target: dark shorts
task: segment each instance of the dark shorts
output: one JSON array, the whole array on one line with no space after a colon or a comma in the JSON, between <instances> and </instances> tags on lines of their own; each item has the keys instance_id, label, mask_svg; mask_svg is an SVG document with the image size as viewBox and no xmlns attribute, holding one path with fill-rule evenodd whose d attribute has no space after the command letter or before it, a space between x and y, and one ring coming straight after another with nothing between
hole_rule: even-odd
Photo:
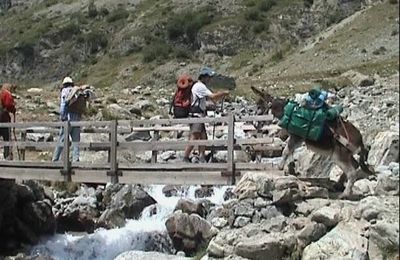
<instances>
[{"instance_id":1,"label":"dark shorts","mask_svg":"<svg viewBox=\"0 0 400 260\"><path fill-rule=\"evenodd\" d=\"M195 124L190 124L190 134L201 133L206 133L206 131L205 124L203 123L193 123Z\"/></svg>"}]
</instances>

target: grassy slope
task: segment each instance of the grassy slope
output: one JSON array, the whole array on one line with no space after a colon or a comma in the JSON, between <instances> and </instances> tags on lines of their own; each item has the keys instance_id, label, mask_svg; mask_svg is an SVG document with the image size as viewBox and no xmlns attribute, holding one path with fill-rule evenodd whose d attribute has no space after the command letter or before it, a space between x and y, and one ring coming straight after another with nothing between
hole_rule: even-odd
<instances>
[{"instance_id":1,"label":"grassy slope","mask_svg":"<svg viewBox=\"0 0 400 260\"><path fill-rule=\"evenodd\" d=\"M244 89L248 89L249 85L267 86L277 84L276 88L272 92L283 94L308 88L311 81L318 80L324 78L335 77L345 71L352 69L371 74L375 73L384 74L391 74L398 70L399 66L399 35L391 35L398 25L395 19L399 17L398 10L398 4L395 5L387 3L372 7L367 10L364 10L351 21L342 27L336 26L335 32L320 40L312 48L301 51L302 47L289 54L280 62L276 64L271 63L270 60L264 60L265 64L272 64L259 73L260 78L253 77L253 79L244 78L239 81L239 85ZM382 46L387 50L384 54L376 55L372 53ZM286 88L290 84L296 85L293 89ZM315 37L317 40L320 36Z\"/></svg>"}]
</instances>

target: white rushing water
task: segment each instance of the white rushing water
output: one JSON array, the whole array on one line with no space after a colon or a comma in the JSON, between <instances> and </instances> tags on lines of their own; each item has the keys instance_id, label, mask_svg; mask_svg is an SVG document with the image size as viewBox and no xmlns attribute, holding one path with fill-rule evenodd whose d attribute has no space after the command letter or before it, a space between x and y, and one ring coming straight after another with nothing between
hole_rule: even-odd
<instances>
[{"instance_id":1,"label":"white rushing water","mask_svg":"<svg viewBox=\"0 0 400 260\"><path fill-rule=\"evenodd\" d=\"M154 205L148 207L142 212L142 216L137 220L128 220L124 227L110 230L102 229L98 229L92 234L79 235L65 234L58 234L46 239L41 243L33 248L30 255L45 255L50 256L56 260L109 260L113 259L120 254L127 251L136 250L144 251L148 248L150 240L158 234L165 233L166 229L165 225L168 215L172 213L179 199L183 197L190 199L195 199L194 193L197 187L192 186L182 193L177 196L169 197L165 197L162 191L163 185L155 185L150 187L146 190L158 203L155 205L157 214L151 214L154 210ZM214 187L214 195L207 198L213 203L219 205L223 203L223 195L228 187L222 187L218 188ZM158 251L164 251L160 247Z\"/></svg>"}]
</instances>

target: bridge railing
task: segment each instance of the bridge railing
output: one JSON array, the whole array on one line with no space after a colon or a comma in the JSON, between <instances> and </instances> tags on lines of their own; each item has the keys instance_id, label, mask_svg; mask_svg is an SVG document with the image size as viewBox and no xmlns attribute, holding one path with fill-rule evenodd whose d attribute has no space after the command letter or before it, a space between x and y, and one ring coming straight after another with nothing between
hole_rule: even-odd
<instances>
[{"instance_id":1,"label":"bridge railing","mask_svg":"<svg viewBox=\"0 0 400 260\"><path fill-rule=\"evenodd\" d=\"M161 183L200 184L234 183L242 170L270 169L272 165L248 163L240 163L235 161L235 150L242 150L248 147L260 146L265 149L281 149L281 147L271 146L273 139L260 137L251 139L244 138L240 139L235 136L236 125L245 122L268 122L272 120L271 116L236 117L231 114L225 117L210 118L161 119L147 120L131 120L63 122L38 122L0 123L0 127L13 128L17 129L20 134L20 141L0 141L0 147L8 146L18 148L19 154L13 158L21 161L0 161L0 167L7 168L7 173L0 173L0 177L7 178L17 177L24 178L90 182L156 183L162 179ZM64 128L64 133L69 133L72 127L80 127L82 133L101 134L108 134L108 140L97 142L71 142L69 138L64 138L62 160L57 162L41 161L32 161L27 158L27 149L50 149L60 145L56 142L37 142L27 141L27 134L32 133L48 133L57 134L60 128ZM227 152L227 159L225 163L194 164L190 163L168 163L158 162L158 155L159 151L183 150L187 145L206 146L208 150L223 150ZM219 125L214 127L225 132L226 139L192 140L166 140L160 137L162 132L175 132L174 137L179 132L189 131L188 123L206 123L210 128L217 124ZM88 151L108 151L107 161L102 163L80 162L72 162L70 158L71 148L74 144ZM140 152L151 151L151 163L121 163L118 154L124 150ZM125 141L118 137L121 134L129 134L133 132L152 131L151 140L145 141ZM254 128L241 125L241 129L254 130ZM61 174L53 174L57 171Z\"/></svg>"}]
</instances>

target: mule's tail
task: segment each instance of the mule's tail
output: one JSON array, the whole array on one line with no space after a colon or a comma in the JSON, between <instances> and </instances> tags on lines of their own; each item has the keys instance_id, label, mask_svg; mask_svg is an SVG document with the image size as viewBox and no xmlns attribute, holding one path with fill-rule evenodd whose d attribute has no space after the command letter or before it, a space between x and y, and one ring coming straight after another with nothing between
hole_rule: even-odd
<instances>
[{"instance_id":1,"label":"mule's tail","mask_svg":"<svg viewBox=\"0 0 400 260\"><path fill-rule=\"evenodd\" d=\"M359 153L359 160L358 162L360 167L363 171L369 175L374 175L375 173L367 163L368 153L369 152L365 147L364 145L361 145L361 150Z\"/></svg>"}]
</instances>

